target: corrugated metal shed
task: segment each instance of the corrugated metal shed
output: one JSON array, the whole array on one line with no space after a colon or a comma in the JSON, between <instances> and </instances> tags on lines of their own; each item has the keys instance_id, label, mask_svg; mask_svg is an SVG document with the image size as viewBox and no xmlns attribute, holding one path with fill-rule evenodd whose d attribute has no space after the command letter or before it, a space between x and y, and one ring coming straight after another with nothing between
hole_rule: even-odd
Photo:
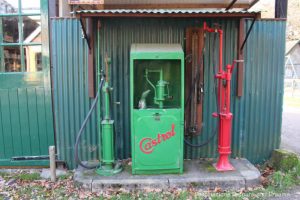
<instances>
[{"instance_id":1,"label":"corrugated metal shed","mask_svg":"<svg viewBox=\"0 0 300 200\"><path fill-rule=\"evenodd\" d=\"M82 33L78 19L56 19L51 21L52 29L52 37L51 41L52 45L52 55L53 73L52 73L54 97L54 110L55 120L56 140L57 152L59 160L67 161L69 167L74 168L74 145L77 133L89 109L91 101L88 95L88 75L87 71L88 55L88 48L84 39L82 39ZM96 112L94 112L90 121L89 122L81 139L81 143L79 146L82 157L88 160L96 158L97 146L96 147L97 139Z\"/></svg>"},{"instance_id":2,"label":"corrugated metal shed","mask_svg":"<svg viewBox=\"0 0 300 200\"><path fill-rule=\"evenodd\" d=\"M227 8L229 5L234 8L242 8L247 9L251 7L258 2L256 1L258 0L237 0L233 2L232 0L184 0L186 1L178 0L68 0L70 5L71 4L90 4L107 7L122 8L120 7L131 8L135 8L139 7L148 8L166 7L171 8L169 7L179 8L183 7L190 8L198 7L203 8Z\"/></svg>"},{"instance_id":3,"label":"corrugated metal shed","mask_svg":"<svg viewBox=\"0 0 300 200\"><path fill-rule=\"evenodd\" d=\"M245 48L245 75L244 96L236 98L236 75L233 76L232 108L234 112L232 145L233 157L245 157L254 162L259 162L267 158L273 149L279 146L280 137L283 87L285 21L256 21ZM103 55L107 54L112 60L112 84L115 89L112 98L122 104L114 106L114 113L116 124L116 156L121 159L130 157L129 100L129 52L131 43L180 43L184 47L185 35L185 28L189 26L202 26L204 19L122 19L118 18L110 19L101 19L101 26L99 42L100 48L96 48L97 53L99 49L101 65L104 65ZM53 43L55 44L53 50L54 83L56 130L59 154L59 158L67 161L70 168L74 167L73 148L76 134L90 104L88 97L87 78L87 45L81 37L79 23L74 19L52 19L52 25ZM195 143L202 142L210 136L215 126L215 121L210 114L215 111L215 98L213 88L213 64L215 48L213 34L208 34L205 43L205 85L204 92L203 133L191 142ZM224 63L231 63L237 55L237 38L238 20L232 19L207 19L207 23L220 23L224 31ZM84 159L96 158L97 150L97 138L96 115L94 115L83 139L82 148ZM213 157L217 157L217 137L209 145L200 149L185 147L185 158ZM249 29L251 20L247 20L245 30Z\"/></svg>"},{"instance_id":4,"label":"corrugated metal shed","mask_svg":"<svg viewBox=\"0 0 300 200\"><path fill-rule=\"evenodd\" d=\"M140 14L247 14L245 13L254 14L260 13L258 11L254 11L234 10L206 9L108 9L106 10L79 10L74 13L79 14L83 14L81 13L90 14L102 14L100 13L125 14L131 13Z\"/></svg>"},{"instance_id":5,"label":"corrugated metal shed","mask_svg":"<svg viewBox=\"0 0 300 200\"><path fill-rule=\"evenodd\" d=\"M245 84L244 88L245 94L241 99L239 108L236 112L241 114L239 121L240 129L235 127L234 134L240 135L242 139L241 154L245 157L254 162L259 162L269 157L273 148L279 148L280 142L282 115L284 71L285 37L286 21L272 21L267 20L256 22L250 35L244 51L245 67ZM245 26L246 31L250 28L251 20L247 20Z\"/></svg>"},{"instance_id":6,"label":"corrugated metal shed","mask_svg":"<svg viewBox=\"0 0 300 200\"><path fill-rule=\"evenodd\" d=\"M112 4L125 4L123 3L132 4L139 4L150 3L154 4L167 3L183 3L183 1L181 0L124 0L105 0L105 3ZM231 3L231 0L185 0L184 4L185 3L198 3L215 4L221 4L219 3L227 4ZM239 3L248 4L254 0L239 0L235 3Z\"/></svg>"},{"instance_id":7,"label":"corrugated metal shed","mask_svg":"<svg viewBox=\"0 0 300 200\"><path fill-rule=\"evenodd\" d=\"M243 17L256 18L260 18L260 12L256 11L233 10L215 9L107 9L103 10L79 10L73 13L82 17L120 17L124 16L129 17L182 17L210 17L214 18L221 17Z\"/></svg>"}]
</instances>

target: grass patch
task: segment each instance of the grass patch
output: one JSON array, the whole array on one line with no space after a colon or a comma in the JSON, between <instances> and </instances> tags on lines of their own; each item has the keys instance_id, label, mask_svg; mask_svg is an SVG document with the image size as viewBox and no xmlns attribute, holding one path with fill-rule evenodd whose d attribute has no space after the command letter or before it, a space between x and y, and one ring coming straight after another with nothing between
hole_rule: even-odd
<instances>
[{"instance_id":1,"label":"grass patch","mask_svg":"<svg viewBox=\"0 0 300 200\"><path fill-rule=\"evenodd\" d=\"M3 177L7 176L9 174L6 172L1 172L0 170L0 176Z\"/></svg>"},{"instance_id":2,"label":"grass patch","mask_svg":"<svg viewBox=\"0 0 300 200\"><path fill-rule=\"evenodd\" d=\"M298 108L300 108L300 97L294 97L288 96L284 96L284 105L291 107Z\"/></svg>"},{"instance_id":3,"label":"grass patch","mask_svg":"<svg viewBox=\"0 0 300 200\"><path fill-rule=\"evenodd\" d=\"M68 172L67 174L63 175L57 177L58 180L65 180L70 178L71 175L72 177L72 173Z\"/></svg>"},{"instance_id":4,"label":"grass patch","mask_svg":"<svg viewBox=\"0 0 300 200\"><path fill-rule=\"evenodd\" d=\"M273 190L278 192L282 192L296 185L299 185L300 183L300 178L299 180L300 174L300 163L298 163L297 166L290 170L286 172L278 171L274 172L269 178L269 184L268 189Z\"/></svg>"},{"instance_id":5,"label":"grass patch","mask_svg":"<svg viewBox=\"0 0 300 200\"><path fill-rule=\"evenodd\" d=\"M18 174L14 176L15 178L20 180L27 181L32 181L41 179L40 174L38 173L20 173L22 174Z\"/></svg>"}]
</instances>

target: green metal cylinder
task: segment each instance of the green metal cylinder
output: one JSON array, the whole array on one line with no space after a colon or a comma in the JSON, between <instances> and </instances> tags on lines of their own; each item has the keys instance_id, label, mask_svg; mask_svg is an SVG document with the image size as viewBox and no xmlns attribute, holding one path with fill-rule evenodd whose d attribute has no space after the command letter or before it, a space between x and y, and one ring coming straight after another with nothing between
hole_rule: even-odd
<instances>
[{"instance_id":1,"label":"green metal cylinder","mask_svg":"<svg viewBox=\"0 0 300 200\"><path fill-rule=\"evenodd\" d=\"M158 102L159 108L163 108L163 101L165 101L165 85L164 81L160 80L156 86L156 95L157 93L156 101Z\"/></svg>"},{"instance_id":2,"label":"green metal cylinder","mask_svg":"<svg viewBox=\"0 0 300 200\"><path fill-rule=\"evenodd\" d=\"M109 164L112 168L112 164L114 163L114 149L113 140L114 142L113 133L113 127L114 121L112 120L103 120L101 124L102 126L102 160L103 164L109 167Z\"/></svg>"}]
</instances>

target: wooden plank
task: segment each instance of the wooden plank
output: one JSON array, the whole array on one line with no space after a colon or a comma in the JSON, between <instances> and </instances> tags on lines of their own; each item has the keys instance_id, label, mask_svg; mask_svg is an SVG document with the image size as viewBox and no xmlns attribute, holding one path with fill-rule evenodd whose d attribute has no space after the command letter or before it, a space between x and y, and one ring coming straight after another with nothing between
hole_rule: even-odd
<instances>
[{"instance_id":1,"label":"wooden plank","mask_svg":"<svg viewBox=\"0 0 300 200\"><path fill-rule=\"evenodd\" d=\"M275 18L287 18L287 14L288 0L276 0L275 3Z\"/></svg>"},{"instance_id":2,"label":"wooden plank","mask_svg":"<svg viewBox=\"0 0 300 200\"><path fill-rule=\"evenodd\" d=\"M1 102L2 100L1 95L3 92L3 90L0 90L0 158L5 158L5 144L4 135L3 124L2 120L3 122L2 115L3 115L2 112L3 112L1 108L2 108L1 106Z\"/></svg>"},{"instance_id":3,"label":"wooden plank","mask_svg":"<svg viewBox=\"0 0 300 200\"><path fill-rule=\"evenodd\" d=\"M37 116L38 122L37 120L38 126L38 130L40 149L40 155L47 155L48 153L48 148L47 128L46 119L47 121L45 110L45 99L44 88L40 87L36 88L36 100Z\"/></svg>"},{"instance_id":4,"label":"wooden plank","mask_svg":"<svg viewBox=\"0 0 300 200\"><path fill-rule=\"evenodd\" d=\"M204 44L204 37L203 28L189 27L186 30L186 56L187 56L185 68L185 91L186 89L185 95L185 99L189 101L185 111L185 134L189 134L188 128L192 126L197 128L196 133L200 134L202 126L203 106L203 97L201 92L201 88L203 85L203 64L202 51ZM197 83L195 80L198 75ZM195 88L192 90L190 89Z\"/></svg>"},{"instance_id":5,"label":"wooden plank","mask_svg":"<svg viewBox=\"0 0 300 200\"><path fill-rule=\"evenodd\" d=\"M191 8L189 9L204 8L224 8L228 7L228 4L224 4L218 3L220 4L210 3L212 4L206 3L186 3L178 4L168 3L170 4L164 3L160 3L158 4L103 4L104 9L182 9L186 8L185 9ZM237 3L239 4L234 4L232 8L249 8L249 4L243 4Z\"/></svg>"},{"instance_id":6,"label":"wooden plank","mask_svg":"<svg viewBox=\"0 0 300 200\"><path fill-rule=\"evenodd\" d=\"M21 136L20 140L22 140L22 147L23 155L31 155L31 139L30 135L29 116L28 104L27 93L27 89L25 88L20 88L19 90L18 88L19 103L19 114L21 119L23 119L20 122L21 132Z\"/></svg>"},{"instance_id":7,"label":"wooden plank","mask_svg":"<svg viewBox=\"0 0 300 200\"><path fill-rule=\"evenodd\" d=\"M234 8L234 4L235 4L237 0L232 0L230 4L227 6L225 10L230 10L228 9Z\"/></svg>"},{"instance_id":8,"label":"wooden plank","mask_svg":"<svg viewBox=\"0 0 300 200\"><path fill-rule=\"evenodd\" d=\"M93 20L90 18L89 17L87 24L88 24L87 29L88 27L88 35L91 46L91 49L89 49L88 60L88 86L89 96L90 98L94 98L95 96L95 74L94 49L94 42L93 25Z\"/></svg>"},{"instance_id":9,"label":"wooden plank","mask_svg":"<svg viewBox=\"0 0 300 200\"><path fill-rule=\"evenodd\" d=\"M243 91L244 83L243 85L244 79L244 62L239 62L237 65L237 96L240 97L243 95ZM240 19L239 25L238 40L238 60L243 60L244 58L243 50L241 50L242 44L244 40L245 36L244 31L244 25L245 21L244 19Z\"/></svg>"},{"instance_id":10,"label":"wooden plank","mask_svg":"<svg viewBox=\"0 0 300 200\"><path fill-rule=\"evenodd\" d=\"M36 89L37 88L27 88L27 95L28 103L27 101L28 109L28 114L30 131L31 147L31 156L38 155L40 155L40 146L39 131L37 114Z\"/></svg>"},{"instance_id":11,"label":"wooden plank","mask_svg":"<svg viewBox=\"0 0 300 200\"><path fill-rule=\"evenodd\" d=\"M11 126L12 136L14 152L14 156L21 156L23 155L22 146L21 134L20 125L19 108L18 90L16 89L9 89L9 98L10 116L12 125Z\"/></svg>"},{"instance_id":12,"label":"wooden plank","mask_svg":"<svg viewBox=\"0 0 300 200\"><path fill-rule=\"evenodd\" d=\"M177 18L175 17L181 18L190 17L188 18L200 17L215 18L234 17L253 18L257 17L260 14L254 13L214 13L216 14L210 13L196 13L192 14L186 13L175 13L170 14L164 13L165 14L153 13L148 13L150 14L144 13L79 13L80 17L84 18L91 17L170 17Z\"/></svg>"},{"instance_id":13,"label":"wooden plank","mask_svg":"<svg viewBox=\"0 0 300 200\"><path fill-rule=\"evenodd\" d=\"M10 115L9 93L9 90L1 90L0 96L1 102L0 108L1 112L3 133L3 137L5 150L5 158L9 158L13 156L14 152L13 145L14 147L13 142L11 126Z\"/></svg>"},{"instance_id":14,"label":"wooden plank","mask_svg":"<svg viewBox=\"0 0 300 200\"><path fill-rule=\"evenodd\" d=\"M68 0L68 4L78 5L83 4L93 4L91 5L98 4L104 4L104 0Z\"/></svg>"}]
</instances>

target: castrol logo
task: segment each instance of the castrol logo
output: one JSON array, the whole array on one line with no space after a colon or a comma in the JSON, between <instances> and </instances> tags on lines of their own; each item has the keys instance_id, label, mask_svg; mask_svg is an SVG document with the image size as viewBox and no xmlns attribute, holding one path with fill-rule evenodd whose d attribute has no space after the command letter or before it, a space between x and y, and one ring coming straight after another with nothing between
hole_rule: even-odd
<instances>
[{"instance_id":1,"label":"castrol logo","mask_svg":"<svg viewBox=\"0 0 300 200\"><path fill-rule=\"evenodd\" d=\"M149 138L149 137L141 139L140 144L140 149L143 153L147 154L151 154L154 151L155 147L163 143L163 142L167 142L169 139L175 135L175 126L173 123L171 126L171 130L166 132L167 133L160 134L162 133L158 133L156 138Z\"/></svg>"}]
</instances>

